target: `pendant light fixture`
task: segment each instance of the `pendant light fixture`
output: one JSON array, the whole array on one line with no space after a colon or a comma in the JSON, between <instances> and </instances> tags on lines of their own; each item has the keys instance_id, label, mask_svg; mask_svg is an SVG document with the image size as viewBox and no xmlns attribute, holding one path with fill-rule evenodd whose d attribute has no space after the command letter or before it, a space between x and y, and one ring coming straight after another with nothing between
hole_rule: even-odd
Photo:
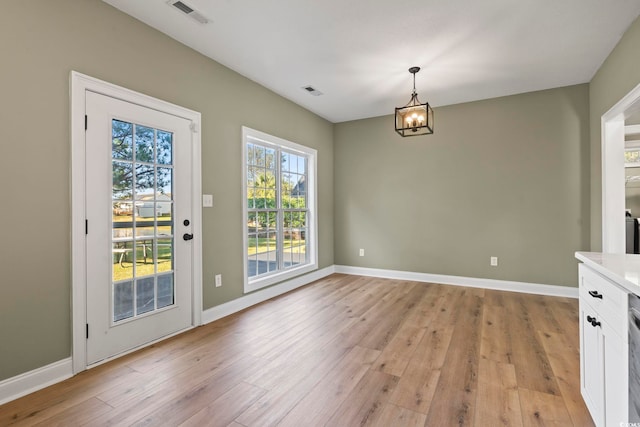
<instances>
[{"instance_id":1,"label":"pendant light fixture","mask_svg":"<svg viewBox=\"0 0 640 427\"><path fill-rule=\"evenodd\" d=\"M395 130L403 137L433 134L434 130L434 121L433 110L427 102L423 104L419 102L415 86L415 74L420 71L420 67L412 67L408 70L413 76L413 90L411 98L408 104L403 107L395 108Z\"/></svg>"}]
</instances>

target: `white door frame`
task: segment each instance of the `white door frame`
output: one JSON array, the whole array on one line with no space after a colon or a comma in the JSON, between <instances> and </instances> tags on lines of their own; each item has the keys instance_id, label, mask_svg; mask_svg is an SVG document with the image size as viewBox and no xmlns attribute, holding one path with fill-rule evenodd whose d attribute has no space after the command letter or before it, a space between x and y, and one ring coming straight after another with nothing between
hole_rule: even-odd
<instances>
[{"instance_id":1,"label":"white door frame","mask_svg":"<svg viewBox=\"0 0 640 427\"><path fill-rule=\"evenodd\" d=\"M202 231L201 164L201 114L197 112L72 71L70 77L71 112L70 116L71 142L71 264L72 292L71 308L72 320L72 362L74 374L87 369L86 348L86 281L87 277L86 264L85 198L86 194L85 171L85 92L90 91L187 119L192 122L192 156L191 160L192 182L192 232L196 237L192 242L193 269L192 274L193 285L192 294L192 327L201 325L202 311L202 238Z\"/></svg>"},{"instance_id":2,"label":"white door frame","mask_svg":"<svg viewBox=\"0 0 640 427\"><path fill-rule=\"evenodd\" d=\"M625 222L625 173L624 162L625 128L625 119L629 112L640 103L640 83L601 117L602 186L602 251L606 253L626 253Z\"/></svg>"}]
</instances>

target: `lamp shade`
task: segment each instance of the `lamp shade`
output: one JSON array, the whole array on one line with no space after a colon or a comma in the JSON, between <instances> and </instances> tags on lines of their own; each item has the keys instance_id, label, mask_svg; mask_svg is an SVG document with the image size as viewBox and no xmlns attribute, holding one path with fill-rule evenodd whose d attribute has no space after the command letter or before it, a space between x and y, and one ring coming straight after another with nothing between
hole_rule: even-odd
<instances>
[{"instance_id":1,"label":"lamp shade","mask_svg":"<svg viewBox=\"0 0 640 427\"><path fill-rule=\"evenodd\" d=\"M406 107L400 107L395 109L395 129L402 137L415 136L429 134L433 134L434 130L434 120L433 111L428 103L420 104L416 96L413 96L411 101Z\"/></svg>"}]
</instances>

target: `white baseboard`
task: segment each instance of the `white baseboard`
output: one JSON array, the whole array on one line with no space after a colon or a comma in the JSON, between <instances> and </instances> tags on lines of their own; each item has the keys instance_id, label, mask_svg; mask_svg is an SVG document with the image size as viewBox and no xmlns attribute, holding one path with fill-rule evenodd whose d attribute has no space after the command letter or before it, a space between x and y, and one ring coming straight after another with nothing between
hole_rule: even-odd
<instances>
[{"instance_id":1,"label":"white baseboard","mask_svg":"<svg viewBox=\"0 0 640 427\"><path fill-rule=\"evenodd\" d=\"M335 265L335 272L338 273L403 280L462 286L533 294L574 298L578 298L578 288L521 282L444 275L369 268Z\"/></svg>"},{"instance_id":2,"label":"white baseboard","mask_svg":"<svg viewBox=\"0 0 640 427\"><path fill-rule=\"evenodd\" d=\"M59 382L69 378L73 376L72 365L72 358L67 358L22 374L0 381L0 405Z\"/></svg>"},{"instance_id":3,"label":"white baseboard","mask_svg":"<svg viewBox=\"0 0 640 427\"><path fill-rule=\"evenodd\" d=\"M206 324L227 316L290 291L333 274L335 271L334 265L286 281L274 286L248 294L239 298L203 311L202 316L202 323Z\"/></svg>"}]
</instances>

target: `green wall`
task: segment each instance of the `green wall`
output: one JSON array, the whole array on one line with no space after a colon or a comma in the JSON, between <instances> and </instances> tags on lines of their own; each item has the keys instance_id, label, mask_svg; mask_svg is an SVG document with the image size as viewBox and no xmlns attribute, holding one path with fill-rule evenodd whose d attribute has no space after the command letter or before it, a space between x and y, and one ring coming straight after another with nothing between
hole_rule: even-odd
<instances>
[{"instance_id":1,"label":"green wall","mask_svg":"<svg viewBox=\"0 0 640 427\"><path fill-rule=\"evenodd\" d=\"M640 17L627 29L620 41L597 72L590 83L590 124L591 146L590 172L591 182L591 250L598 251L602 249L602 197L601 116L640 83L640 24Z\"/></svg>"},{"instance_id":2,"label":"green wall","mask_svg":"<svg viewBox=\"0 0 640 427\"><path fill-rule=\"evenodd\" d=\"M241 126L245 125L313 148L318 149L319 268L333 265L333 128L332 124L98 0L30 0L3 3L0 15L0 52L2 59L0 70L0 121L3 131L1 165L3 232L0 259L3 296L0 300L0 380L70 357L71 340L70 309L70 202L69 73L73 70L202 112L202 192L214 195L214 207L203 210L204 309L242 296L241 145ZM214 274L223 274L223 287L214 288Z\"/></svg>"},{"instance_id":3,"label":"green wall","mask_svg":"<svg viewBox=\"0 0 640 427\"><path fill-rule=\"evenodd\" d=\"M444 107L435 109L435 134L403 139L393 131L393 116L388 116L337 124L335 128L334 166L335 170L335 264L568 286L576 286L577 278L574 251L589 249L589 181L588 177L589 117L588 84L574 86ZM499 257L499 267L490 267L490 256ZM358 248L365 248L365 257L358 257Z\"/></svg>"}]
</instances>

